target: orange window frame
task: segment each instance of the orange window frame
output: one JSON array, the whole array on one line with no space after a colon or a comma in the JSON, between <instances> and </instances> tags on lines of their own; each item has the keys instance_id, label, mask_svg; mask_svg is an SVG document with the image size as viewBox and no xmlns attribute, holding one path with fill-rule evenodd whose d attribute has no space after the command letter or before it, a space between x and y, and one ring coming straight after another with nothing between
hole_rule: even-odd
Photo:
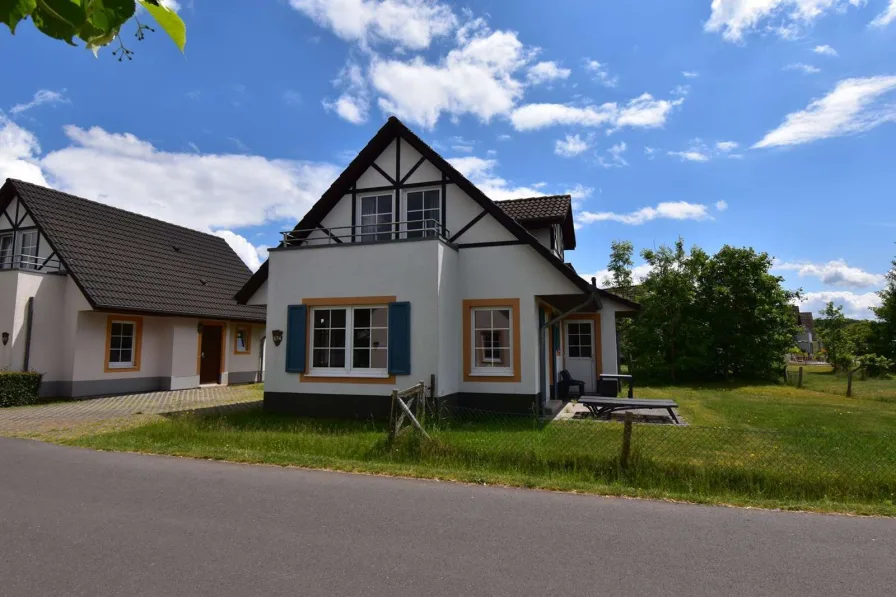
<instances>
[{"instance_id":1,"label":"orange window frame","mask_svg":"<svg viewBox=\"0 0 896 597\"><path fill-rule=\"evenodd\" d=\"M252 326L246 325L238 325L240 324L234 326L233 341L233 355L246 355L251 354L252 338ZM246 342L246 349L242 351L238 350L238 338L240 331L245 332Z\"/></svg>"},{"instance_id":2,"label":"orange window frame","mask_svg":"<svg viewBox=\"0 0 896 597\"><path fill-rule=\"evenodd\" d=\"M143 323L143 317L131 316L108 315L106 325L106 336L104 362L104 373L139 372L141 367ZM112 326L114 322L130 323L134 323L133 365L130 367L112 367L109 360L111 349Z\"/></svg>"},{"instance_id":3,"label":"orange window frame","mask_svg":"<svg viewBox=\"0 0 896 597\"><path fill-rule=\"evenodd\" d=\"M505 299L466 299L462 301L463 321L463 355L464 363L463 368L464 382L472 382L517 383L521 381L521 359L520 340L521 336L520 321L520 302L518 298L507 298ZM472 313L474 309L483 307L496 308L507 308L511 309L512 329L512 336L511 341L513 356L513 374L509 376L485 376L472 374Z\"/></svg>"},{"instance_id":4,"label":"orange window frame","mask_svg":"<svg viewBox=\"0 0 896 597\"><path fill-rule=\"evenodd\" d=\"M371 305L387 305L397 300L396 296L369 296L367 297L308 298L303 299L302 304L308 307L306 315L306 361L305 365L306 371L311 369L313 324L311 307L347 307ZM316 375L300 372L299 377L301 383L333 383L356 384L379 384L394 385L397 380L394 374L383 377L334 376Z\"/></svg>"}]
</instances>

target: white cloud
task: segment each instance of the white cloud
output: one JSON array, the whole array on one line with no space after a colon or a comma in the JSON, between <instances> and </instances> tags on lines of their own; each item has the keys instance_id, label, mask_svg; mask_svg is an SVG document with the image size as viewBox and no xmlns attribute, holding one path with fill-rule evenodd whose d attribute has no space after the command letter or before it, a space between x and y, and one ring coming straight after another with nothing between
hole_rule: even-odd
<instances>
[{"instance_id":1,"label":"white cloud","mask_svg":"<svg viewBox=\"0 0 896 597\"><path fill-rule=\"evenodd\" d=\"M333 111L343 119L353 124L361 124L367 121L370 101L367 85L361 66L351 58L349 60L332 83L343 90L342 94L334 101L324 99L322 103L326 110Z\"/></svg>"},{"instance_id":2,"label":"white cloud","mask_svg":"<svg viewBox=\"0 0 896 597\"><path fill-rule=\"evenodd\" d=\"M447 161L472 182L487 196L493 200L498 200L531 197L554 193L545 190L546 184L541 182L517 186L502 178L496 172L499 162L495 159L486 159L475 156L450 157ZM592 194L593 189L578 184L571 189L563 191L557 189L556 193L570 194L574 207L580 205L582 201Z\"/></svg>"},{"instance_id":3,"label":"white cloud","mask_svg":"<svg viewBox=\"0 0 896 597\"><path fill-rule=\"evenodd\" d=\"M512 136L508 134L499 134L497 138L498 141L508 141L512 139Z\"/></svg>"},{"instance_id":4,"label":"white cloud","mask_svg":"<svg viewBox=\"0 0 896 597\"><path fill-rule=\"evenodd\" d=\"M609 159L602 156L598 156L598 162L602 167L607 168L623 167L628 165L628 162L624 159L623 154L627 151L627 146L625 142L619 142L608 149L607 151L610 155Z\"/></svg>"},{"instance_id":5,"label":"white cloud","mask_svg":"<svg viewBox=\"0 0 896 597\"><path fill-rule=\"evenodd\" d=\"M176 0L161 0L161 4L166 8L172 11L177 12L181 9L180 3Z\"/></svg>"},{"instance_id":6,"label":"white cloud","mask_svg":"<svg viewBox=\"0 0 896 597\"><path fill-rule=\"evenodd\" d=\"M805 74L816 74L821 72L821 69L812 65L807 64L803 63L793 63L783 67L783 70L797 70L802 72Z\"/></svg>"},{"instance_id":7,"label":"white cloud","mask_svg":"<svg viewBox=\"0 0 896 597\"><path fill-rule=\"evenodd\" d=\"M890 0L888 7L871 22L870 25L876 27L884 27L896 20L896 0Z\"/></svg>"},{"instance_id":8,"label":"white cloud","mask_svg":"<svg viewBox=\"0 0 896 597\"><path fill-rule=\"evenodd\" d=\"M710 157L700 149L693 148L685 151L668 151L667 155L675 157L679 157L682 161L701 162L705 162L709 161Z\"/></svg>"},{"instance_id":9,"label":"white cloud","mask_svg":"<svg viewBox=\"0 0 896 597\"><path fill-rule=\"evenodd\" d=\"M599 82L601 85L612 88L618 86L618 76L611 76L608 71L605 64L603 64L596 60L586 59L584 63L586 70L591 73L595 81Z\"/></svg>"},{"instance_id":10,"label":"white cloud","mask_svg":"<svg viewBox=\"0 0 896 597\"><path fill-rule=\"evenodd\" d=\"M530 67L527 74L527 80L534 85L559 79L567 79L571 73L571 69L560 67L555 61L542 61Z\"/></svg>"},{"instance_id":11,"label":"white cloud","mask_svg":"<svg viewBox=\"0 0 896 597\"><path fill-rule=\"evenodd\" d=\"M455 117L467 114L474 115L486 123L498 115L508 114L523 94L524 84L514 76L534 57L535 50L527 48L521 43L514 32L490 31L480 20L460 29L457 36L459 45L438 63L431 63L418 56L408 61L374 58L370 68L371 85L381 96L378 101L381 109L428 128L433 128L443 112Z\"/></svg>"},{"instance_id":12,"label":"white cloud","mask_svg":"<svg viewBox=\"0 0 896 597\"><path fill-rule=\"evenodd\" d=\"M38 158L41 150L38 140L34 134L6 118L1 112L0 115L0 186L4 183L7 178L16 178L37 184L46 185L46 181L39 165Z\"/></svg>"},{"instance_id":13,"label":"white cloud","mask_svg":"<svg viewBox=\"0 0 896 597\"><path fill-rule=\"evenodd\" d=\"M36 92L30 102L17 104L10 108L9 113L15 116L34 108L43 105L54 105L64 103L71 103L65 95L65 89L57 91L43 89Z\"/></svg>"},{"instance_id":14,"label":"white cloud","mask_svg":"<svg viewBox=\"0 0 896 597\"><path fill-rule=\"evenodd\" d=\"M733 141L722 141L716 143L716 150L726 153L730 152L738 148L739 144Z\"/></svg>"},{"instance_id":15,"label":"white cloud","mask_svg":"<svg viewBox=\"0 0 896 597\"><path fill-rule=\"evenodd\" d=\"M654 154L656 153L657 149L649 146L645 146L644 149L644 154L650 159L654 159Z\"/></svg>"},{"instance_id":16,"label":"white cloud","mask_svg":"<svg viewBox=\"0 0 896 597\"><path fill-rule=\"evenodd\" d=\"M817 314L826 306L827 302L832 302L844 308L844 314L848 317L858 319L873 319L874 315L870 308L881 306L881 299L875 292L857 293L846 291L822 291L803 293L800 305L801 311L810 312Z\"/></svg>"},{"instance_id":17,"label":"white cloud","mask_svg":"<svg viewBox=\"0 0 896 597\"><path fill-rule=\"evenodd\" d=\"M831 93L822 98L814 100L803 110L789 114L780 126L766 134L764 138L752 146L756 148L795 145L827 138L867 131L883 123L896 120L896 107L892 104L882 104L877 100L896 88L896 76L874 76L876 77L846 79L839 82Z\"/></svg>"},{"instance_id":18,"label":"white cloud","mask_svg":"<svg viewBox=\"0 0 896 597\"><path fill-rule=\"evenodd\" d=\"M557 125L595 127L605 127L614 130L626 127L639 128L656 128L664 125L673 108L684 102L683 98L674 101L654 99L650 94L646 93L621 106L613 102L600 105L579 107L562 104L541 103L524 105L514 110L511 116L511 121L515 129L522 131L535 130Z\"/></svg>"},{"instance_id":19,"label":"white cloud","mask_svg":"<svg viewBox=\"0 0 896 597\"><path fill-rule=\"evenodd\" d=\"M253 245L244 237L229 230L218 230L213 233L224 239L233 250L254 273L260 266L263 258L266 258L267 252L267 247L263 246L257 247Z\"/></svg>"},{"instance_id":20,"label":"white cloud","mask_svg":"<svg viewBox=\"0 0 896 597\"><path fill-rule=\"evenodd\" d=\"M611 279L612 275L608 269L603 269L594 273L581 275L586 281L590 282L592 277L596 278L598 287L603 288L608 288L612 286ZM638 265L632 267L632 276L634 284L641 284L653 268L647 263Z\"/></svg>"},{"instance_id":21,"label":"white cloud","mask_svg":"<svg viewBox=\"0 0 896 597\"><path fill-rule=\"evenodd\" d=\"M448 34L457 26L457 19L449 6L432 0L290 0L290 6L312 18L320 26L330 29L339 37L345 40L359 43L363 48L384 42L412 50L421 50L429 47L434 39Z\"/></svg>"},{"instance_id":22,"label":"white cloud","mask_svg":"<svg viewBox=\"0 0 896 597\"><path fill-rule=\"evenodd\" d=\"M564 139L558 139L555 143L554 153L559 156L564 157L572 157L577 156L588 150L590 146L587 140L582 139L580 135L566 135Z\"/></svg>"},{"instance_id":23,"label":"white cloud","mask_svg":"<svg viewBox=\"0 0 896 597\"><path fill-rule=\"evenodd\" d=\"M707 206L680 201L681 202L663 202L654 207L645 207L633 212L622 214L611 212L581 212L576 217L576 221L581 225L602 221L613 221L633 225L640 225L656 219L691 220L703 220L710 219Z\"/></svg>"},{"instance_id":24,"label":"white cloud","mask_svg":"<svg viewBox=\"0 0 896 597\"><path fill-rule=\"evenodd\" d=\"M780 271L792 271L797 273L799 277L815 277L825 285L845 288L859 288L882 287L886 278L882 275L870 273L858 268L849 266L843 259L830 261L826 263L798 262L775 262L774 269Z\"/></svg>"},{"instance_id":25,"label":"white cloud","mask_svg":"<svg viewBox=\"0 0 896 597\"><path fill-rule=\"evenodd\" d=\"M699 73L698 73L694 71L682 71L682 75L686 78L695 78L699 77Z\"/></svg>"},{"instance_id":26,"label":"white cloud","mask_svg":"<svg viewBox=\"0 0 896 597\"><path fill-rule=\"evenodd\" d=\"M706 31L722 33L724 39L735 42L742 40L745 33L757 30L772 31L786 39L793 39L801 34L802 29L823 15L830 12L843 12L851 6L855 7L863 5L866 0L712 0L711 14L704 27Z\"/></svg>"},{"instance_id":27,"label":"white cloud","mask_svg":"<svg viewBox=\"0 0 896 597\"><path fill-rule=\"evenodd\" d=\"M728 206L727 202L723 200L719 200L721 201L717 201L714 205L717 211L722 212L727 210Z\"/></svg>"},{"instance_id":28,"label":"white cloud","mask_svg":"<svg viewBox=\"0 0 896 597\"><path fill-rule=\"evenodd\" d=\"M829 45L817 45L813 50L814 53L822 55L834 57L838 57L839 55L838 51Z\"/></svg>"}]
</instances>

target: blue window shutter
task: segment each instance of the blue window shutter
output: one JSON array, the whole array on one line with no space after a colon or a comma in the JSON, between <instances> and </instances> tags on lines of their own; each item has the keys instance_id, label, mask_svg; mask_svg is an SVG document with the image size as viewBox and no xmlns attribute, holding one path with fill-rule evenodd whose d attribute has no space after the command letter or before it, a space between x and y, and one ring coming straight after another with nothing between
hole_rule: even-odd
<instances>
[{"instance_id":1,"label":"blue window shutter","mask_svg":"<svg viewBox=\"0 0 896 597\"><path fill-rule=\"evenodd\" d=\"M306 361L307 325L307 307L303 305L290 305L288 311L286 338L286 371L293 373L304 373Z\"/></svg>"},{"instance_id":2,"label":"blue window shutter","mask_svg":"<svg viewBox=\"0 0 896 597\"><path fill-rule=\"evenodd\" d=\"M388 346L389 374L400 375L411 375L411 327L410 310L411 306L409 302L393 302L388 305Z\"/></svg>"}]
</instances>

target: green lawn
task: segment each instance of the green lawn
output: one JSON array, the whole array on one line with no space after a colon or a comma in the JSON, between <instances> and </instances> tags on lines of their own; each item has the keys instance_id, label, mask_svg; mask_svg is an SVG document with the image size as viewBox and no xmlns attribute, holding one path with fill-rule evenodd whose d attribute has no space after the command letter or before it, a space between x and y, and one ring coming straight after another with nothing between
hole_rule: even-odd
<instances>
[{"instance_id":1,"label":"green lawn","mask_svg":"<svg viewBox=\"0 0 896 597\"><path fill-rule=\"evenodd\" d=\"M247 462L322 468L643 497L660 497L697 502L896 515L896 425L896 401L848 398L780 385L716 386L704 387L639 387L638 396L675 398L689 426L635 425L627 468L619 462L624 427L619 423L573 421L544 424L529 419L481 415L430 426L431 444L410 433L389 446L385 426L374 422L322 421L267 415L258 410L203 417L190 415L169 418L129 430L77 438L69 443L100 449L137 451Z\"/></svg>"}]
</instances>

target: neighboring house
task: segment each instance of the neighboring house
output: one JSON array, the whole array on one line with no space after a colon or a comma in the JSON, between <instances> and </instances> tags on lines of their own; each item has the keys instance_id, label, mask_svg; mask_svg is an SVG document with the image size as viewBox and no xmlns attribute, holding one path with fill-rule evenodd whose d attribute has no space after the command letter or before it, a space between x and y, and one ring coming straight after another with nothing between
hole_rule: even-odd
<instances>
[{"instance_id":1,"label":"neighboring house","mask_svg":"<svg viewBox=\"0 0 896 597\"><path fill-rule=\"evenodd\" d=\"M793 312L799 326L799 330L795 338L797 346L801 351L812 357L821 349L821 342L814 330L814 320L812 312L800 312L799 306L792 306Z\"/></svg>"},{"instance_id":2,"label":"neighboring house","mask_svg":"<svg viewBox=\"0 0 896 597\"><path fill-rule=\"evenodd\" d=\"M33 370L44 374L41 395L71 397L191 388L207 383L222 384L260 381L265 307L238 305L232 297L252 274L223 239L10 178L0 190L0 369Z\"/></svg>"},{"instance_id":3,"label":"neighboring house","mask_svg":"<svg viewBox=\"0 0 896 597\"><path fill-rule=\"evenodd\" d=\"M616 316L638 310L638 305L590 285L563 261L576 242L569 196L542 197L501 202L494 202L394 117L390 118L293 230L285 233L282 243L236 296L241 303L267 306L269 336L264 400L266 410L313 415L369 417L388 417L391 391L435 379L436 393L447 402L470 408L525 412L543 407L553 394L557 373L564 368L594 391L600 372L617 372Z\"/></svg>"}]
</instances>

